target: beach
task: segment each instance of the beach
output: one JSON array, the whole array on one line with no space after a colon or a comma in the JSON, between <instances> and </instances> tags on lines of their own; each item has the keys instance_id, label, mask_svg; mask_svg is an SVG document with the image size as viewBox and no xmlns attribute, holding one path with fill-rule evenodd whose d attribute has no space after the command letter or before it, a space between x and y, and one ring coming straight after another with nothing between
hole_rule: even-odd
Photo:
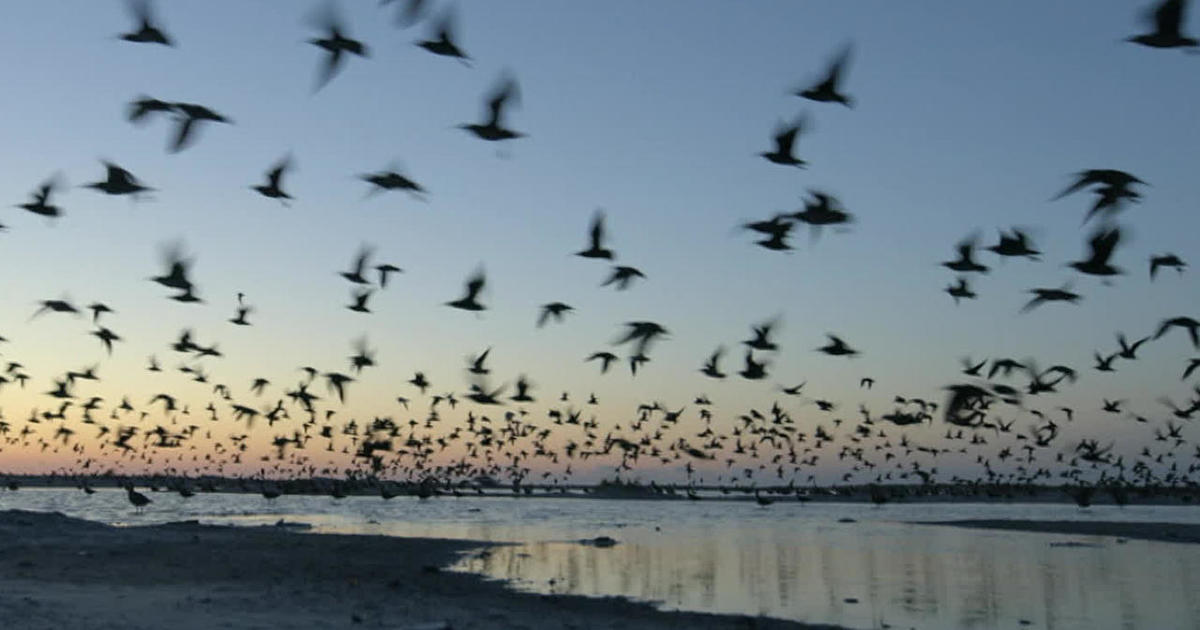
<instances>
[{"instance_id":1,"label":"beach","mask_svg":"<svg viewBox=\"0 0 1200 630\"><path fill-rule=\"evenodd\" d=\"M0 627L14 629L150 629L385 628L398 630L560 628L667 628L720 629L829 628L762 618L659 611L650 606L622 599L518 593L477 576L441 570L463 553L488 546L483 542L356 535L310 534L292 526L222 527L186 522L140 527L114 527L55 514L12 510L0 514Z\"/></svg>"},{"instance_id":2,"label":"beach","mask_svg":"<svg viewBox=\"0 0 1200 630\"><path fill-rule=\"evenodd\" d=\"M1110 537L1116 537L1119 543L1124 540L1141 540L1183 543L1200 543L1200 525L1179 523L1151 522L1071 521L1002 520L992 519L976 519L972 520L934 521L919 523L930 525L939 525L972 528L1044 533Z\"/></svg>"}]
</instances>

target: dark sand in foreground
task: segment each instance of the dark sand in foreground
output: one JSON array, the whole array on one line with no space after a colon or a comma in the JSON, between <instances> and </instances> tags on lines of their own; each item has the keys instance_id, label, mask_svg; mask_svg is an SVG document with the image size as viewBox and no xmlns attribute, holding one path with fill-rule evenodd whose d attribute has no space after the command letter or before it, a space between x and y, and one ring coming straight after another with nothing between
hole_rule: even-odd
<instances>
[{"instance_id":1,"label":"dark sand in foreground","mask_svg":"<svg viewBox=\"0 0 1200 630\"><path fill-rule=\"evenodd\" d=\"M1007 520L968 520L929 522L921 522L920 524L1046 533L1114 537L1122 539L1130 539L1185 543L1200 543L1200 525L1188 524L1152 522L1058 521Z\"/></svg>"},{"instance_id":2,"label":"dark sand in foreground","mask_svg":"<svg viewBox=\"0 0 1200 630\"><path fill-rule=\"evenodd\" d=\"M468 629L613 628L761 629L818 627L762 618L666 612L622 599L540 595L515 592L476 576L436 570L455 561L460 553L484 545L468 541L300 533L279 527L235 528L183 523L144 527L116 528L55 514L11 511L0 512L0 629L90 629L311 628Z\"/></svg>"}]
</instances>

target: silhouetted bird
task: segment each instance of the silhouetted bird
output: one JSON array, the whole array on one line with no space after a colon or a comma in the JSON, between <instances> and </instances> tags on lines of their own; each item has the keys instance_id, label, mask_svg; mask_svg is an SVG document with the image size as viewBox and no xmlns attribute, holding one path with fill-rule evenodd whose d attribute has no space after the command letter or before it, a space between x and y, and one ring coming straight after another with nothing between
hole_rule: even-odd
<instances>
[{"instance_id":1,"label":"silhouetted bird","mask_svg":"<svg viewBox=\"0 0 1200 630\"><path fill-rule=\"evenodd\" d=\"M744 344L753 349L767 351L774 351L778 349L777 344L770 340L771 331L778 322L774 320L752 327L753 338L742 342Z\"/></svg>"},{"instance_id":2,"label":"silhouetted bird","mask_svg":"<svg viewBox=\"0 0 1200 630\"><path fill-rule=\"evenodd\" d=\"M466 65L470 66L470 58L454 41L455 17L453 8L448 8L434 26L432 38L416 42L416 45L434 54L458 59Z\"/></svg>"},{"instance_id":3,"label":"silhouetted bird","mask_svg":"<svg viewBox=\"0 0 1200 630\"><path fill-rule=\"evenodd\" d=\"M817 350L832 356L853 356L858 354L858 351L848 346L843 340L836 336L826 333L831 342Z\"/></svg>"},{"instance_id":4,"label":"silhouetted bird","mask_svg":"<svg viewBox=\"0 0 1200 630\"><path fill-rule=\"evenodd\" d=\"M379 282L380 288L386 288L388 279L390 273L403 273L403 269L389 263L383 263L385 264L376 265L375 268L379 275Z\"/></svg>"},{"instance_id":5,"label":"silhouetted bird","mask_svg":"<svg viewBox=\"0 0 1200 630\"><path fill-rule=\"evenodd\" d=\"M542 306L540 312L537 322L537 326L541 327L551 318L561 323L563 319L563 314L574 310L571 306L561 302L552 302Z\"/></svg>"},{"instance_id":6,"label":"silhouetted bird","mask_svg":"<svg viewBox=\"0 0 1200 630\"><path fill-rule=\"evenodd\" d=\"M394 166L387 170L358 176L364 181L371 184L372 188L368 192L368 197L382 191L400 190L408 192L419 199L422 194L427 192L425 188L408 177L400 173Z\"/></svg>"},{"instance_id":7,"label":"silhouetted bird","mask_svg":"<svg viewBox=\"0 0 1200 630\"><path fill-rule=\"evenodd\" d=\"M1171 267L1177 270L1178 274L1182 274L1187 265L1184 261L1174 254L1168 253L1163 255L1153 256L1150 259L1150 266L1149 271L1151 282L1155 279L1157 271L1160 267Z\"/></svg>"},{"instance_id":8,"label":"silhouetted bird","mask_svg":"<svg viewBox=\"0 0 1200 630\"><path fill-rule=\"evenodd\" d=\"M1196 39L1182 34L1182 28L1187 6L1187 0L1162 0L1157 6L1146 11L1145 20L1153 24L1155 31L1130 37L1125 40L1146 46L1156 48L1195 48L1200 44Z\"/></svg>"},{"instance_id":9,"label":"silhouetted bird","mask_svg":"<svg viewBox=\"0 0 1200 630\"><path fill-rule=\"evenodd\" d=\"M745 364L744 368L738 373L744 378L750 380L761 380L767 376L766 367L766 362L755 361L753 357L753 350L747 350L744 360Z\"/></svg>"},{"instance_id":10,"label":"silhouetted bird","mask_svg":"<svg viewBox=\"0 0 1200 630\"><path fill-rule=\"evenodd\" d=\"M95 189L110 195L136 195L141 192L154 190L143 185L127 170L113 163L105 161L106 173L106 179L83 185L87 187Z\"/></svg>"},{"instance_id":11,"label":"silhouetted bird","mask_svg":"<svg viewBox=\"0 0 1200 630\"><path fill-rule=\"evenodd\" d=\"M49 198L51 194L58 187L57 178L51 178L41 184L37 190L32 196L32 201L16 206L38 215L50 217L56 217L61 216L62 212L61 208L49 203Z\"/></svg>"},{"instance_id":12,"label":"silhouetted bird","mask_svg":"<svg viewBox=\"0 0 1200 630\"><path fill-rule=\"evenodd\" d=\"M486 278L483 269L479 268L473 275L468 278L465 284L465 293L463 297L453 301L445 303L446 305L465 310L474 311L481 311L487 308L478 301L479 295L484 288L486 283Z\"/></svg>"},{"instance_id":13,"label":"silhouetted bird","mask_svg":"<svg viewBox=\"0 0 1200 630\"><path fill-rule=\"evenodd\" d=\"M1036 260L1041 253L1030 246L1027 234L1018 228L1013 228L1009 234L1001 231L999 237L999 242L995 245L986 248L1002 257L1027 257Z\"/></svg>"},{"instance_id":14,"label":"silhouetted bird","mask_svg":"<svg viewBox=\"0 0 1200 630\"><path fill-rule=\"evenodd\" d=\"M97 302L88 305L87 309L93 312L93 323L97 323L101 315L105 313L113 313L112 309L105 304Z\"/></svg>"},{"instance_id":15,"label":"silhouetted bird","mask_svg":"<svg viewBox=\"0 0 1200 630\"><path fill-rule=\"evenodd\" d=\"M617 290L623 290L627 289L634 279L639 277L643 278L647 277L639 270L631 266L614 266L611 274L609 278L603 282L600 286L616 285Z\"/></svg>"},{"instance_id":16,"label":"silhouetted bird","mask_svg":"<svg viewBox=\"0 0 1200 630\"><path fill-rule=\"evenodd\" d=\"M971 290L965 277L959 277L956 284L948 286L944 289L954 300L955 304L959 303L960 299L973 299L977 297L977 294Z\"/></svg>"},{"instance_id":17,"label":"silhouetted bird","mask_svg":"<svg viewBox=\"0 0 1200 630\"><path fill-rule=\"evenodd\" d=\"M833 102L840 103L848 107L853 107L853 99L839 91L839 86L852 52L852 46L847 45L831 62L825 75L820 81L805 89L798 91L795 95L811 100L821 102Z\"/></svg>"},{"instance_id":18,"label":"silhouetted bird","mask_svg":"<svg viewBox=\"0 0 1200 630\"><path fill-rule=\"evenodd\" d=\"M805 210L791 214L794 219L807 224L812 228L814 237L819 235L821 227L829 225L840 225L849 223L853 221L853 216L844 209L838 199L830 194L809 189L809 193L813 198L805 201Z\"/></svg>"},{"instance_id":19,"label":"silhouetted bird","mask_svg":"<svg viewBox=\"0 0 1200 630\"><path fill-rule=\"evenodd\" d=\"M311 39L307 42L320 48L326 52L325 62L318 71L317 80L314 90L319 90L327 84L340 69L344 54L352 54L366 58L369 54L368 48L361 42L344 35L345 29L334 5L330 2L315 18L313 22L315 27L327 33L324 37Z\"/></svg>"},{"instance_id":20,"label":"silhouetted bird","mask_svg":"<svg viewBox=\"0 0 1200 630\"><path fill-rule=\"evenodd\" d=\"M1200 349L1200 322L1190 317L1182 316L1163 320L1154 336L1154 340L1161 337L1172 328L1183 328L1187 330L1191 339L1194 348Z\"/></svg>"},{"instance_id":21,"label":"silhouetted bird","mask_svg":"<svg viewBox=\"0 0 1200 630\"><path fill-rule=\"evenodd\" d=\"M711 378L722 379L726 377L725 373L721 372L718 366L721 357L724 352L724 347L718 347L709 357L700 371L707 376Z\"/></svg>"},{"instance_id":22,"label":"silhouetted bird","mask_svg":"<svg viewBox=\"0 0 1200 630\"><path fill-rule=\"evenodd\" d=\"M373 250L369 247L364 245L360 248L353 261L349 271L338 272L340 276L349 281L358 284L369 284L369 281L364 274L367 268L368 260L371 255Z\"/></svg>"},{"instance_id":23,"label":"silhouetted bird","mask_svg":"<svg viewBox=\"0 0 1200 630\"><path fill-rule=\"evenodd\" d=\"M611 363L617 359L616 355L610 352L605 351L602 351L591 354L585 361L601 360L601 373L603 374L607 372Z\"/></svg>"},{"instance_id":24,"label":"silhouetted bird","mask_svg":"<svg viewBox=\"0 0 1200 630\"><path fill-rule=\"evenodd\" d=\"M197 124L203 121L217 122L229 124L233 122L226 117L204 106L187 103L174 103L174 109L179 115L177 119L178 126L174 137L169 147L169 151L177 152L186 147L194 136Z\"/></svg>"},{"instance_id":25,"label":"silhouetted bird","mask_svg":"<svg viewBox=\"0 0 1200 630\"><path fill-rule=\"evenodd\" d=\"M129 104L127 118L132 123L139 124L147 121L149 114L172 112L175 108L175 104L145 95L141 95Z\"/></svg>"},{"instance_id":26,"label":"silhouetted bird","mask_svg":"<svg viewBox=\"0 0 1200 630\"><path fill-rule=\"evenodd\" d=\"M799 133L803 131L807 121L804 116L800 116L790 124L778 126L773 137L775 147L772 151L759 153L760 155L772 163L802 168L806 165L805 161L794 156L794 145Z\"/></svg>"},{"instance_id":27,"label":"silhouetted bird","mask_svg":"<svg viewBox=\"0 0 1200 630\"><path fill-rule=\"evenodd\" d=\"M587 258L597 258L611 260L614 258L614 254L611 250L604 247L603 242L605 239L605 213L601 210L597 210L593 216L589 232L589 247L576 253L576 255Z\"/></svg>"},{"instance_id":28,"label":"silhouetted bird","mask_svg":"<svg viewBox=\"0 0 1200 630\"><path fill-rule=\"evenodd\" d=\"M1090 251L1090 256L1086 259L1067 264L1081 273L1102 276L1109 276L1121 274L1122 270L1111 265L1109 261L1120 239L1120 228L1113 226L1112 228L1102 227L1094 233L1088 243Z\"/></svg>"},{"instance_id":29,"label":"silhouetted bird","mask_svg":"<svg viewBox=\"0 0 1200 630\"><path fill-rule=\"evenodd\" d=\"M31 319L46 312L53 312L78 314L79 312L77 308L67 300L44 300L39 303L40 307L36 310Z\"/></svg>"},{"instance_id":30,"label":"silhouetted bird","mask_svg":"<svg viewBox=\"0 0 1200 630\"><path fill-rule=\"evenodd\" d=\"M1046 302L1055 301L1063 301L1071 303L1077 303L1081 296L1068 290L1070 287L1069 283L1058 289L1048 288L1035 288L1027 291L1035 296L1021 309L1022 313L1027 312Z\"/></svg>"},{"instance_id":31,"label":"silhouetted bird","mask_svg":"<svg viewBox=\"0 0 1200 630\"><path fill-rule=\"evenodd\" d=\"M137 24L137 30L119 35L121 40L138 43L155 43L169 46L173 46L173 42L160 27L156 26L150 0L127 0L126 4Z\"/></svg>"},{"instance_id":32,"label":"silhouetted bird","mask_svg":"<svg viewBox=\"0 0 1200 630\"><path fill-rule=\"evenodd\" d=\"M367 302L373 293L373 289L367 288L352 291L352 304L346 306L349 310L362 313L369 313L371 312L367 306Z\"/></svg>"},{"instance_id":33,"label":"silhouetted bird","mask_svg":"<svg viewBox=\"0 0 1200 630\"><path fill-rule=\"evenodd\" d=\"M973 255L974 249L976 245L976 238L972 236L960 242L956 247L959 255L957 259L940 263L943 266L955 271L962 273L968 273L972 272L985 273L989 271L988 267L979 263L974 260Z\"/></svg>"},{"instance_id":34,"label":"silhouetted bird","mask_svg":"<svg viewBox=\"0 0 1200 630\"><path fill-rule=\"evenodd\" d=\"M519 102L520 98L519 87L515 79L510 76L503 76L487 98L486 107L486 112L483 123L463 124L458 127L468 131L482 139L492 141L498 141L523 137L525 134L504 127L503 119L506 106L512 102Z\"/></svg>"},{"instance_id":35,"label":"silhouetted bird","mask_svg":"<svg viewBox=\"0 0 1200 630\"><path fill-rule=\"evenodd\" d=\"M287 155L281 160L266 173L267 184L262 185L258 185L251 187L264 196L280 200L285 206L288 205L286 200L294 199L281 188L281 181L283 176L291 167L291 156Z\"/></svg>"},{"instance_id":36,"label":"silhouetted bird","mask_svg":"<svg viewBox=\"0 0 1200 630\"><path fill-rule=\"evenodd\" d=\"M142 493L135 491L132 484L128 484L126 487L128 501L134 506L136 511L139 513L143 511L144 507L151 503L152 501Z\"/></svg>"}]
</instances>

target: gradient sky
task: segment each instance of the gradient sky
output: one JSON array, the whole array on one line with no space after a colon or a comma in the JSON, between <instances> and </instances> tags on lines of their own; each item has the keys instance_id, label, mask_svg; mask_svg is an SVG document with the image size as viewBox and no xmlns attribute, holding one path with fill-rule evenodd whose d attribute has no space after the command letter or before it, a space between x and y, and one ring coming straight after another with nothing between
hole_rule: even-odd
<instances>
[{"instance_id":1,"label":"gradient sky","mask_svg":"<svg viewBox=\"0 0 1200 630\"><path fill-rule=\"evenodd\" d=\"M1035 357L1041 364L1066 363L1084 374L1077 385L1043 404L1076 406L1080 419L1064 431L1063 448L1087 436L1139 448L1151 429L1099 411L1102 395L1154 419L1166 417L1157 397L1183 398L1191 389L1178 378L1192 350L1176 332L1109 376L1090 370L1092 352L1115 349L1114 332L1149 335L1163 318L1200 311L1194 277L1168 271L1149 283L1147 257L1167 250L1192 259L1200 221L1195 210L1200 58L1121 42L1141 29L1140 2L690 2L456 2L460 44L476 62L470 68L415 47L429 23L400 30L374 1L340 3L350 34L370 46L370 59L352 58L325 89L312 93L321 52L305 40L319 34L305 22L317 3L253 1L159 2L157 14L179 47L135 45L113 38L131 26L121 2L15 2L0 25L8 98L0 126L0 187L14 205L54 172L72 186L56 198L67 214L55 222L13 208L0 211L0 271L4 279L0 358L21 361L34 379L26 392L6 386L0 400L10 423L57 402L41 395L63 371L99 362L104 383L85 390L115 403L127 392L137 405L157 391L176 391L199 409L212 397L207 387L171 375L148 380L144 358L156 353L170 369L182 362L166 347L184 326L227 353L204 367L239 398L256 375L291 387L301 365L345 371L353 339L367 335L381 365L352 387L345 416L392 413L414 370L425 370L437 392L466 390L463 358L491 346L497 384L527 373L543 395L597 393L607 420L625 422L640 401L659 400L676 409L702 391L714 399L722 423L751 405L768 407L784 386L807 381L806 393L839 402L848 419L861 399L880 413L895 394L940 398L939 387L958 380L959 357ZM1086 194L1049 202L1083 168L1120 168L1146 179L1145 200L1120 216L1130 241L1115 257L1128 273L1109 287L1062 266L1084 254ZM1028 225L1044 255L1042 262L982 259L994 272L973 282L980 299L956 306L942 290L955 276L940 266L963 236ZM809 187L833 192L858 219L851 230L811 240L799 230L787 255L758 248L740 223L798 209ZM167 155L168 120L135 127L125 120L125 104L142 94L206 105L233 118L234 125L208 125L191 149ZM717 345L729 347L723 368L735 372L751 326L777 315L782 322L770 380L713 382L696 371ZM608 346L630 320L658 320L671 331L636 379L620 368L603 377L581 358ZM529 136L497 147L453 128L481 117L482 97L505 70L517 77L524 97L507 121ZM406 272L371 299L372 315L348 312L349 285L337 276L363 242ZM584 247L589 218L600 206L607 211L611 247L650 277L624 293L598 287L608 267L570 254ZM206 305L178 305L151 281L162 245L180 238L196 259L193 274ZM118 311L105 324L126 339L108 359L84 319L53 315L29 321L38 301L67 296L82 304L102 299ZM849 41L855 54L843 87L857 100L854 110L792 97ZM101 177L100 158L114 160L157 189L152 201L133 203L75 187ZM808 170L789 169L762 161L776 123L806 111L812 124L796 147ZM368 186L354 177L395 162L430 191L426 203L399 193L364 199ZM286 183L297 201L288 209L249 190L288 151L298 164ZM464 278L481 263L488 273L487 311L477 316L440 305L459 296ZM1084 297L1080 306L1052 304L1019 315L1031 287L1056 287L1069 280ZM577 308L565 324L534 328L538 305L559 299ZM836 332L864 354L850 361L813 352ZM257 310L248 329L228 325L239 290ZM62 460L0 451L0 470ZM830 420L796 399L787 402L806 427ZM937 422L912 434L938 437L945 429ZM858 390L860 376L875 377L875 391Z\"/></svg>"}]
</instances>

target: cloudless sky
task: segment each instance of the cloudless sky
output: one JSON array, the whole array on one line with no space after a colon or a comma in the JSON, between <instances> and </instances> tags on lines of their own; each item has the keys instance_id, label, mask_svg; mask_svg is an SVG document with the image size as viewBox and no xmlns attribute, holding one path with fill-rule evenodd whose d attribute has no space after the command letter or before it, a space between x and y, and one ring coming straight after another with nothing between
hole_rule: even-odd
<instances>
[{"instance_id":1,"label":"cloudless sky","mask_svg":"<svg viewBox=\"0 0 1200 630\"><path fill-rule=\"evenodd\" d=\"M1118 441L1127 453L1147 442L1152 428L1099 410L1105 396L1157 421L1167 417L1159 395L1182 401L1191 389L1178 378L1193 350L1176 331L1110 376L1091 370L1093 351L1113 352L1117 330L1136 338L1153 332L1162 318L1198 312L1195 276L1166 270L1151 284L1148 257L1169 251L1193 259L1200 221L1195 210L1200 57L1122 42L1145 28L1139 16L1146 2L691 2L456 2L458 42L474 60L470 67L415 47L433 21L401 30L375 1L339 3L348 33L369 46L370 58L350 57L327 87L312 91L323 52L307 43L319 3L251 1L158 2L155 11L177 48L116 41L132 24L121 2L13 2L0 25L6 104L0 123L0 189L15 205L52 173L71 185L54 198L66 215L54 222L13 207L0 212L3 359L22 362L33 379L27 390L0 388L4 416L17 426L33 407L52 409L57 401L41 395L66 371L99 362L103 382L79 389L115 405L125 393L139 406L160 390L177 392L199 416L212 391L173 372L185 360L167 347L184 326L227 356L202 362L214 383L228 383L238 400L267 405L301 378L300 365L346 372L353 339L366 335L381 365L353 385L342 418L404 413L392 400L416 394L404 381L424 369L437 393L466 390L465 357L490 347L496 386L527 373L544 401L570 390L578 403L595 391L604 423L628 422L637 403L657 399L676 409L705 391L723 429L748 407L785 403L806 431L837 416L854 422L858 401L886 413L895 394L941 400L941 386L960 381L959 358L1010 357L1071 365L1082 373L1078 383L1029 407L1075 406L1078 418L1057 444L1064 452L1084 437ZM1084 168L1122 168L1148 181L1143 200L1119 216L1127 237L1114 260L1128 272L1108 286L1063 266L1084 256L1090 193L1049 201ZM980 298L957 305L942 291L956 276L937 264L954 257L954 244L975 232L990 246L998 228L1026 225L1044 254L1040 262L979 257L993 272L971 280ZM788 254L759 249L741 223L801 208L808 189L832 192L856 218L851 228L811 238L798 227ZM127 103L141 95L203 104L232 118L233 125L206 124L196 144L176 155L164 151L173 126L165 117L137 127L125 119ZM751 326L775 317L782 321L766 381L708 380L697 371L710 351L725 345L724 370L736 373ZM635 379L623 364L604 376L582 358L609 345L634 320L657 320L670 331ZM529 137L487 144L454 126L481 118L484 98L505 71L517 78L522 96L506 122ZM370 315L350 312L350 285L338 276L364 242L405 271L372 297ZM586 246L588 221L602 207L618 263L636 266L649 277L623 292L601 287L608 265L570 255ZM107 358L86 320L51 314L29 321L38 301L66 296L81 304L100 299L118 311L103 322L124 338ZM178 304L153 282L165 242L184 241L203 305ZM834 54L851 42L854 53L842 86L856 101L854 109L799 99L792 92L818 79ZM77 187L104 175L99 159L114 160L157 190L136 203ZM804 113L810 123L795 148L810 168L790 169L761 160L777 123ZM356 176L395 165L430 191L424 202L396 192L367 198L368 186ZM287 208L250 190L276 161L289 152L297 164L284 183L297 200ZM486 311L478 315L445 307L480 264L487 270ZM1053 303L1020 315L1030 288L1066 284L1085 297L1077 306ZM63 465L68 458L0 450L0 469ZM539 305L554 300L574 305L564 324L534 328ZM855 359L832 358L816 352L829 331L863 352ZM834 415L778 391L806 380L807 395L840 403ZM252 328L231 326L238 291L255 307ZM272 379L272 394L257 401L245 389L256 375ZM941 421L907 432L938 444ZM156 377L143 369L152 352L170 373ZM650 467L651 475L678 476L678 466ZM874 391L857 387L863 375L877 379ZM452 5L436 1L434 18Z\"/></svg>"}]
</instances>

